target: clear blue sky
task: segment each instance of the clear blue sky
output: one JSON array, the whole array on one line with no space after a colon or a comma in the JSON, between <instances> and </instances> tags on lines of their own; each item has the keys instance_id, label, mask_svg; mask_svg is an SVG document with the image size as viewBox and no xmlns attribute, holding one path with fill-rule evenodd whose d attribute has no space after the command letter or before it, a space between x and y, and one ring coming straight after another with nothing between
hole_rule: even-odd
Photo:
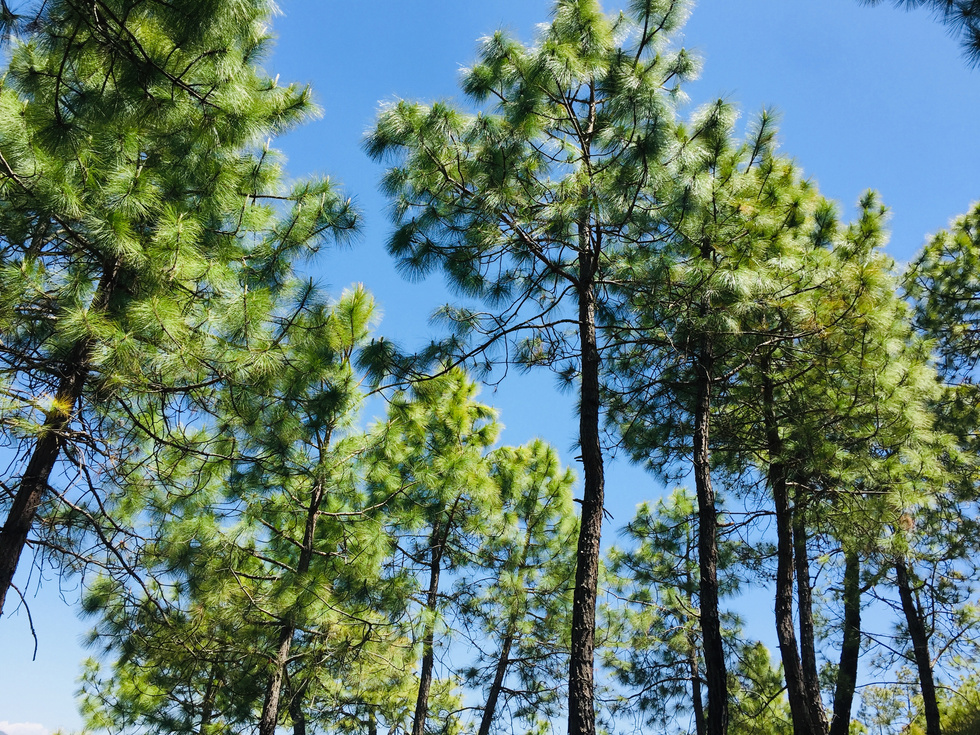
<instances>
[{"instance_id":1,"label":"clear blue sky","mask_svg":"<svg viewBox=\"0 0 980 735\"><path fill-rule=\"evenodd\" d=\"M903 13L886 6L870 9L849 0L703 0L695 7L681 41L705 59L701 79L687 87L692 107L723 96L740 107L747 118L767 105L780 111L782 146L846 213L865 189L876 188L892 211L892 256L907 260L925 239L980 196L980 151L976 131L980 113L980 71L968 71L955 42L923 12ZM457 97L458 70L472 60L477 39L503 26L530 42L536 24L546 21L550 3L545 0L360 0L356 2L280 0L284 15L275 20L278 45L266 67L284 81L311 82L325 115L279 142L288 155L291 176L323 172L343 183L365 213L363 235L344 252L325 251L314 267L319 279L337 290L359 280L371 288L386 314L379 331L410 346L420 344L430 333L426 316L446 298L438 276L423 284L406 283L396 273L383 247L389 226L376 188L381 169L364 156L359 144L380 102L398 97L425 100ZM67 588L62 602L55 579L31 602L40 641L37 662L30 662L33 647L25 614L14 613L0 621L0 729L18 735L3 723L38 723L49 731L80 726L72 703L85 628L70 607L78 592ZM507 430L502 440L514 444L539 434L557 445L570 464L575 430L572 396L558 394L548 373L523 376L514 373L494 392L485 389L482 398L498 407ZM607 481L613 522L607 526L607 539L631 516L634 505L660 491L644 474L614 461ZM768 626L772 604L763 599L756 612ZM605 0L607 11L619 9L614 0Z\"/></svg>"}]
</instances>

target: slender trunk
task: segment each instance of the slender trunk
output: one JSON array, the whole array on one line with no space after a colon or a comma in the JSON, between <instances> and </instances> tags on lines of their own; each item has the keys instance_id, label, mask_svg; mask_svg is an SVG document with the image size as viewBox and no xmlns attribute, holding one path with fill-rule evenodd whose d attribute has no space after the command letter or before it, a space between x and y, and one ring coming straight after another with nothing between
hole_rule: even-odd
<instances>
[{"instance_id":1,"label":"slender trunk","mask_svg":"<svg viewBox=\"0 0 980 735\"><path fill-rule=\"evenodd\" d=\"M819 735L811 730L811 724L793 618L793 550L792 513L785 467L780 459L782 452L782 445L774 408L774 391L772 382L768 375L768 357L763 362L762 371L764 375L763 392L763 406L765 417L767 450L770 458L769 479L773 495L777 536L777 565L775 585L775 614L777 639L786 682L794 735Z\"/></svg>"},{"instance_id":2,"label":"slender trunk","mask_svg":"<svg viewBox=\"0 0 980 735\"><path fill-rule=\"evenodd\" d=\"M698 504L698 540L700 615L704 649L706 683L708 692L707 735L726 735L729 716L728 707L727 677L720 621L717 569L718 560L716 500L710 473L710 448L711 374L714 367L710 339L706 336L701 339L699 358L696 365L696 397L693 445L693 465Z\"/></svg>"},{"instance_id":3,"label":"slender trunk","mask_svg":"<svg viewBox=\"0 0 980 735\"><path fill-rule=\"evenodd\" d=\"M295 628L290 625L280 626L278 643L273 663L273 670L266 687L265 697L259 725L259 735L274 735L277 724L279 707L286 663L288 659Z\"/></svg>"},{"instance_id":4,"label":"slender trunk","mask_svg":"<svg viewBox=\"0 0 980 735\"><path fill-rule=\"evenodd\" d=\"M699 661L699 654L697 642L693 629L688 627L689 664L692 687L692 703L696 730L694 735L706 735L706 724L702 690L702 682ZM689 595L693 593L694 583L691 567L692 539L688 530L685 549L686 589ZM695 608L689 596L688 601L690 610Z\"/></svg>"},{"instance_id":5,"label":"slender trunk","mask_svg":"<svg viewBox=\"0 0 980 735\"><path fill-rule=\"evenodd\" d=\"M433 523L430 541L430 576L425 608L429 612L423 635L423 654L420 673L419 687L413 721L412 735L423 735L428 711L428 700L432 682L434 666L434 638L435 614L437 609L439 584L441 569L441 561L450 530L452 519L456 506L454 506L443 533L439 519Z\"/></svg>"},{"instance_id":6,"label":"slender trunk","mask_svg":"<svg viewBox=\"0 0 980 735\"><path fill-rule=\"evenodd\" d=\"M801 665L804 689L807 698L811 732L825 735L829 729L822 701L815 650L815 634L812 607L812 592L807 543L808 539L802 502L798 499L794 504L793 521L794 554L800 635Z\"/></svg>"},{"instance_id":7,"label":"slender trunk","mask_svg":"<svg viewBox=\"0 0 980 735\"><path fill-rule=\"evenodd\" d=\"M368 715L368 735L378 735L377 720L377 716L373 708Z\"/></svg>"},{"instance_id":8,"label":"slender trunk","mask_svg":"<svg viewBox=\"0 0 980 735\"><path fill-rule=\"evenodd\" d=\"M37 439L26 469L19 482L15 496L0 535L0 617L3 613L5 598L10 588L21 556L48 484L48 480L63 448L65 432L77 407L89 375L94 340L84 339L75 344L62 365L53 409L49 412ZM106 270L97 288L89 310L97 313L105 311L117 284L120 267L118 263Z\"/></svg>"},{"instance_id":9,"label":"slender trunk","mask_svg":"<svg viewBox=\"0 0 980 735\"><path fill-rule=\"evenodd\" d=\"M508 621L503 637L496 667L494 678L487 696L487 701L482 714L478 735L488 735L510 661L510 652L518 632L518 618L515 612ZM527 566L527 556L532 543L533 525L528 518L521 554L516 565L519 570L521 586L525 587L523 583ZM527 591L523 600L527 601Z\"/></svg>"},{"instance_id":10,"label":"slender trunk","mask_svg":"<svg viewBox=\"0 0 980 735\"><path fill-rule=\"evenodd\" d=\"M294 687L289 680L289 704L288 708L293 727L293 735L306 735L307 731L306 724L306 717L303 705L305 686Z\"/></svg>"},{"instance_id":11,"label":"slender trunk","mask_svg":"<svg viewBox=\"0 0 980 735\"><path fill-rule=\"evenodd\" d=\"M292 642L296 628L292 623L284 622L279 629L279 640L271 674L267 686L259 727L259 735L274 735L278 719L282 686ZM307 510L303 541L301 547L299 561L297 565L297 578L301 579L309 570L312 562L314 542L319 511L324 495L324 489L319 482L314 485ZM324 444L329 444L329 436Z\"/></svg>"},{"instance_id":12,"label":"slender trunk","mask_svg":"<svg viewBox=\"0 0 980 735\"><path fill-rule=\"evenodd\" d=\"M696 735L706 735L706 724L701 685L701 679L698 662L698 651L693 636L689 636L689 647L690 645L689 663L692 685L692 701L696 730Z\"/></svg>"},{"instance_id":13,"label":"slender trunk","mask_svg":"<svg viewBox=\"0 0 980 735\"><path fill-rule=\"evenodd\" d=\"M569 679L569 702L568 735L595 735L594 680L594 657L596 606L604 496L604 472L599 430L600 399L599 390L599 357L595 323L594 256L588 244L592 239L583 225L583 246L580 251L579 322L581 353L581 383L579 432L584 478L580 532L577 547L575 583L573 600Z\"/></svg>"},{"instance_id":14,"label":"slender trunk","mask_svg":"<svg viewBox=\"0 0 980 735\"><path fill-rule=\"evenodd\" d=\"M213 665L209 671L208 680L201 708L200 725L198 731L199 735L208 735L213 714L214 699L218 687L217 682L216 670L217 666Z\"/></svg>"},{"instance_id":15,"label":"slender trunk","mask_svg":"<svg viewBox=\"0 0 980 735\"><path fill-rule=\"evenodd\" d=\"M909 634L912 641L915 660L919 678L926 722L926 735L941 735L940 716L926 628L911 587L906 563L904 559L897 559L895 563L897 584Z\"/></svg>"},{"instance_id":16,"label":"slender trunk","mask_svg":"<svg viewBox=\"0 0 980 735\"><path fill-rule=\"evenodd\" d=\"M482 714L478 735L489 735L498 699L502 689L507 667L510 662L509 657L514 640L513 621L512 621L507 634L502 642L501 649L498 659L494 678L487 696L487 701Z\"/></svg>"},{"instance_id":17,"label":"slender trunk","mask_svg":"<svg viewBox=\"0 0 980 735\"><path fill-rule=\"evenodd\" d=\"M834 700L834 712L829 735L849 735L850 717L856 685L860 650L860 595L860 562L857 552L848 550L845 554L845 562L843 588L843 640L837 678L837 685Z\"/></svg>"}]
</instances>

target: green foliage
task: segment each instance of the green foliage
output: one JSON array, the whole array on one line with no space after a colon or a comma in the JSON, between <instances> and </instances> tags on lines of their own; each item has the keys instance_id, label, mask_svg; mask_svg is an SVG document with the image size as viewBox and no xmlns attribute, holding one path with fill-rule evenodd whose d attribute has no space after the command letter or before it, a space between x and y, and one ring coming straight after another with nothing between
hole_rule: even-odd
<instances>
[{"instance_id":1,"label":"green foliage","mask_svg":"<svg viewBox=\"0 0 980 735\"><path fill-rule=\"evenodd\" d=\"M741 649L732 674L738 683L731 688L734 702L729 732L733 735L792 735L792 722L787 698L784 690L783 677L780 667L772 665L769 652L762 643L746 644Z\"/></svg>"},{"instance_id":2,"label":"green foliage","mask_svg":"<svg viewBox=\"0 0 980 735\"><path fill-rule=\"evenodd\" d=\"M363 477L368 472L361 459L383 438L367 436L355 426L362 395L351 363L368 336L374 306L362 289L354 289L330 308L309 298L303 311L292 315L281 349L281 370L246 385L228 384L217 397L214 426L198 432L194 446L186 440L152 444L153 464L134 456L123 498L140 497L139 506L121 505L115 517L151 535L136 552L149 581L142 586L107 578L88 587L86 611L101 618L91 641L113 657L108 677L93 662L83 682L83 703L90 726L170 732L236 729L255 719L285 639L289 648L281 717L333 720L347 715L350 704L380 696L377 687L390 687L390 699L397 700L401 677L372 658L403 645L391 621L402 605L383 584L382 566L392 549Z\"/></svg>"},{"instance_id":3,"label":"green foliage","mask_svg":"<svg viewBox=\"0 0 980 735\"><path fill-rule=\"evenodd\" d=\"M655 217L679 148L672 119L672 88L695 71L689 54L668 48L666 32L679 26L685 15L684 3L634 3L629 14L613 18L603 16L596 2L558 2L536 46L526 46L500 32L482 40L479 59L464 75L462 89L484 109L469 115L444 103L425 105L401 100L384 108L365 145L372 158L393 162L382 183L392 201L396 228L388 247L408 275L421 278L440 266L459 294L483 299L493 310L486 314L464 307L445 307L440 314L456 335L434 351L454 355L473 339L478 352L498 340L513 341L516 352L499 358L525 365L561 366L572 375L579 342L567 303L593 281L605 282L613 255L641 239L656 239L655 231L644 232L639 223ZM483 368L493 366L495 353L489 352ZM588 254L600 253L597 263Z\"/></svg>"},{"instance_id":4,"label":"green foliage","mask_svg":"<svg viewBox=\"0 0 980 735\"><path fill-rule=\"evenodd\" d=\"M486 520L475 558L455 586L462 592L462 611L472 647L477 651L477 659L464 669L465 678L484 695L483 721L492 718L495 730L504 731L523 720L530 732L546 727L561 712L563 691L558 685L567 669L574 562L574 542L578 529L571 496L573 473L561 468L556 451L539 439L519 447L502 447L490 453L491 478L498 489L501 505L500 514Z\"/></svg>"},{"instance_id":5,"label":"green foliage","mask_svg":"<svg viewBox=\"0 0 980 735\"><path fill-rule=\"evenodd\" d=\"M975 204L969 213L956 219L949 228L933 236L916 259L909 265L904 282L906 293L914 301L916 326L935 341L939 366L946 381L953 384L971 384L973 371L980 356L977 335L980 331L980 317L976 305L976 296L980 288L977 274L980 270L980 204Z\"/></svg>"},{"instance_id":6,"label":"green foliage","mask_svg":"<svg viewBox=\"0 0 980 735\"><path fill-rule=\"evenodd\" d=\"M606 633L603 662L627 689L625 697L614 709L622 712L635 708L644 714L650 724L671 723L704 707L699 690L692 693L692 686L701 675L699 671L702 667L699 620L697 546L695 529L696 517L694 501L686 491L677 488L668 499L659 500L653 509L645 502L623 532L633 547L625 550L613 547L608 554L608 586L622 603L604 610Z\"/></svg>"},{"instance_id":7,"label":"green foliage","mask_svg":"<svg viewBox=\"0 0 980 735\"><path fill-rule=\"evenodd\" d=\"M100 468L111 476L119 456L199 401L212 401L209 388L224 379L256 380L276 369L276 345L289 315L305 297L291 269L329 237L346 235L355 225L355 211L327 180L309 180L290 187L283 184L280 158L269 140L315 113L307 88L280 86L257 66L268 44L268 18L274 6L266 2L119 2L47 2L11 49L0 91L0 418L5 443L15 450L11 488L35 492L22 478L31 455L42 461L45 480L60 457L68 479L44 507L45 523L33 524L51 556L74 564L78 535L100 524L103 489L94 477ZM93 531L100 541L124 531L107 522ZM42 441L55 433L60 438L53 452Z\"/></svg>"}]
</instances>

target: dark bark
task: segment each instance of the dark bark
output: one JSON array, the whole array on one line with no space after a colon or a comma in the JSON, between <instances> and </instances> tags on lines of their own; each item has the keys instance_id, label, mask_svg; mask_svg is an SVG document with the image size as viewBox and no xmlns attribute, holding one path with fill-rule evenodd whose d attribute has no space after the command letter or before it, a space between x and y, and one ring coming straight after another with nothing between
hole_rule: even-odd
<instances>
[{"instance_id":1,"label":"dark bark","mask_svg":"<svg viewBox=\"0 0 980 735\"><path fill-rule=\"evenodd\" d=\"M845 562L843 586L843 639L834 700L834 710L829 735L848 735L852 708L857 678L860 650L860 634L861 614L860 599L861 595L860 582L860 562L857 552L847 551L845 555Z\"/></svg>"},{"instance_id":2,"label":"dark bark","mask_svg":"<svg viewBox=\"0 0 980 735\"><path fill-rule=\"evenodd\" d=\"M274 656L272 673L266 687L266 691L259 726L259 735L274 735L278 719L278 714L284 676L295 629L292 625L285 625L280 628L277 648Z\"/></svg>"},{"instance_id":3,"label":"dark bark","mask_svg":"<svg viewBox=\"0 0 980 735\"><path fill-rule=\"evenodd\" d=\"M290 681L289 684L289 704L288 708L293 727L293 735L306 735L307 731L305 711L303 705L305 686L294 687Z\"/></svg>"},{"instance_id":4,"label":"dark bark","mask_svg":"<svg viewBox=\"0 0 980 735\"><path fill-rule=\"evenodd\" d=\"M808 540L802 501L798 498L793 510L793 531L794 555L800 637L801 665L804 689L807 699L808 710L810 717L810 731L824 735L828 730L828 724L822 701L816 658L815 630L813 620L812 591L807 544Z\"/></svg>"},{"instance_id":5,"label":"dark bark","mask_svg":"<svg viewBox=\"0 0 980 735\"><path fill-rule=\"evenodd\" d=\"M599 372L600 360L596 338L594 277L595 257L589 246L591 238L586 232L580 253L579 308L579 324L581 353L581 381L579 434L584 475L581 521L577 550L575 583L573 601L569 680L569 710L568 735L595 735L594 680L594 657L596 606L601 536L604 502L604 472L599 429L600 398L599 389Z\"/></svg>"},{"instance_id":6,"label":"dark bark","mask_svg":"<svg viewBox=\"0 0 980 735\"><path fill-rule=\"evenodd\" d=\"M701 683L701 679L698 661L698 651L692 636L689 636L690 654L689 662L692 685L692 704L694 715L696 730L696 735L706 735L706 725Z\"/></svg>"},{"instance_id":7,"label":"dark bark","mask_svg":"<svg viewBox=\"0 0 980 735\"><path fill-rule=\"evenodd\" d=\"M430 575L425 608L430 614L423 633L423 655L421 664L419 686L413 720L412 735L423 735L428 712L428 702L434 670L434 616L437 610L441 563L452 522L452 518L459 503L458 498L443 529L439 519L433 523L430 540Z\"/></svg>"},{"instance_id":8,"label":"dark bark","mask_svg":"<svg viewBox=\"0 0 980 735\"><path fill-rule=\"evenodd\" d=\"M3 612L6 595L10 588L30 532L47 489L50 476L59 458L65 442L65 433L76 411L89 376L91 358L95 343L87 338L76 343L63 362L55 395L55 407L47 416L37 439L26 469L18 484L15 496L0 535L0 617ZM105 312L117 284L120 267L118 263L105 271L90 305L91 312Z\"/></svg>"},{"instance_id":9,"label":"dark bark","mask_svg":"<svg viewBox=\"0 0 980 735\"><path fill-rule=\"evenodd\" d=\"M259 727L259 735L274 735L278 718L283 680L286 674L286 669L292 642L296 629L294 624L284 622L280 627L279 643L273 663L273 669L268 682ZM309 572L312 560L317 521L324 494L323 486L318 483L313 488L307 509L303 540L297 567L297 576L301 577ZM325 444L329 444L330 438L329 432Z\"/></svg>"},{"instance_id":10,"label":"dark bark","mask_svg":"<svg viewBox=\"0 0 980 735\"><path fill-rule=\"evenodd\" d=\"M919 679L926 723L926 735L941 735L940 716L928 640L928 634L918 605L911 587L907 566L904 559L896 559L895 566L897 584L908 631L913 644L914 656Z\"/></svg>"},{"instance_id":11,"label":"dark bark","mask_svg":"<svg viewBox=\"0 0 980 735\"><path fill-rule=\"evenodd\" d=\"M209 673L208 681L201 707L200 725L198 731L199 735L208 735L213 716L214 702L215 697L218 687L218 682L216 672L216 666L213 665Z\"/></svg>"},{"instance_id":12,"label":"dark bark","mask_svg":"<svg viewBox=\"0 0 980 735\"><path fill-rule=\"evenodd\" d=\"M513 622L512 620L508 630L503 640L495 669L494 679L488 692L487 699L482 715L478 735L489 735L497 703L502 690L507 668L510 662L509 655L514 641Z\"/></svg>"},{"instance_id":13,"label":"dark bark","mask_svg":"<svg viewBox=\"0 0 980 735\"><path fill-rule=\"evenodd\" d=\"M692 705L696 728L695 735L706 735L706 724L702 690L702 682L699 661L699 652L696 637L692 628L688 628L689 661L692 689ZM688 536L686 545L685 564L688 591L693 589L693 575L691 571L690 560L692 545L690 536Z\"/></svg>"},{"instance_id":14,"label":"dark bark","mask_svg":"<svg viewBox=\"0 0 980 735\"><path fill-rule=\"evenodd\" d=\"M693 444L693 466L698 505L698 538L700 617L703 642L708 701L706 731L708 735L726 735L729 717L728 706L727 677L720 620L717 568L718 560L716 500L710 473L710 430L711 388L713 361L710 340L705 336L701 341L699 358L696 365L696 397Z\"/></svg>"},{"instance_id":15,"label":"dark bark","mask_svg":"<svg viewBox=\"0 0 980 735\"><path fill-rule=\"evenodd\" d=\"M775 584L775 614L777 639L786 682L794 735L820 735L811 729L812 720L807 702L793 616L793 595L794 563L792 521L792 511L785 467L781 459L783 449L774 410L774 392L772 382L768 375L768 359L763 361L763 408L765 416L767 450L770 458L769 481L773 495L777 536L777 566Z\"/></svg>"}]
</instances>

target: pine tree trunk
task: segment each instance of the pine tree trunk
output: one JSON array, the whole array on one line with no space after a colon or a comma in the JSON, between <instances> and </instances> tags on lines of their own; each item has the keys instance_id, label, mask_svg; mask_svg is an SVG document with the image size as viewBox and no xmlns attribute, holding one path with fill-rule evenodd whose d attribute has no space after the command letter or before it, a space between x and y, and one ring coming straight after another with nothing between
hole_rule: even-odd
<instances>
[{"instance_id":1,"label":"pine tree trunk","mask_svg":"<svg viewBox=\"0 0 980 735\"><path fill-rule=\"evenodd\" d=\"M698 502L698 538L700 613L708 694L707 723L707 735L726 735L729 717L728 708L727 677L720 620L717 568L718 561L716 501L710 474L710 446L711 376L713 361L710 340L706 337L702 337L697 364L695 418L693 442L693 458L694 476Z\"/></svg>"},{"instance_id":2,"label":"pine tree trunk","mask_svg":"<svg viewBox=\"0 0 980 735\"><path fill-rule=\"evenodd\" d=\"M307 731L306 722L306 718L303 705L305 686L293 688L290 681L289 694L289 704L288 708L293 727L293 735L306 735Z\"/></svg>"},{"instance_id":3,"label":"pine tree trunk","mask_svg":"<svg viewBox=\"0 0 980 735\"><path fill-rule=\"evenodd\" d=\"M773 384L768 374L768 357L762 363L762 372L764 376L763 393L767 450L770 458L769 481L773 495L777 537L777 565L775 585L775 614L777 639L786 682L794 735L820 735L811 730L812 719L809 712L793 617L793 593L794 567L792 515L785 467L780 459L783 450L777 422L775 417Z\"/></svg>"},{"instance_id":4,"label":"pine tree trunk","mask_svg":"<svg viewBox=\"0 0 980 735\"><path fill-rule=\"evenodd\" d=\"M514 641L513 620L508 627L507 633L503 639L495 671L495 675L487 696L487 700L482 715L478 735L489 735L496 707L506 674L507 667L510 662L509 656Z\"/></svg>"},{"instance_id":5,"label":"pine tree trunk","mask_svg":"<svg viewBox=\"0 0 980 735\"><path fill-rule=\"evenodd\" d=\"M425 608L428 613L423 635L423 655L421 664L419 686L413 721L412 735L423 735L428 711L428 701L434 672L434 638L435 616L437 608L439 583L441 570L441 561L445 544L448 537L451 520L447 523L445 533L441 535L441 525L438 520L433 523L430 540L430 577Z\"/></svg>"},{"instance_id":6,"label":"pine tree trunk","mask_svg":"<svg viewBox=\"0 0 980 735\"><path fill-rule=\"evenodd\" d=\"M834 700L834 712L829 735L848 735L850 726L851 712L856 685L860 651L860 628L861 620L860 595L860 562L857 553L853 551L846 551L845 556L843 591L843 640L837 678L837 685Z\"/></svg>"},{"instance_id":7,"label":"pine tree trunk","mask_svg":"<svg viewBox=\"0 0 980 735\"><path fill-rule=\"evenodd\" d=\"M200 725L198 731L198 735L208 735L213 715L214 703L215 695L218 687L216 673L217 665L212 665L208 677L208 681L201 707Z\"/></svg>"},{"instance_id":8,"label":"pine tree trunk","mask_svg":"<svg viewBox=\"0 0 980 735\"><path fill-rule=\"evenodd\" d=\"M912 641L915 660L919 678L926 724L926 735L941 735L940 715L926 629L911 587L906 564L902 558L895 561L897 584L909 634Z\"/></svg>"},{"instance_id":9,"label":"pine tree trunk","mask_svg":"<svg viewBox=\"0 0 980 735\"><path fill-rule=\"evenodd\" d=\"M827 735L828 725L822 702L815 650L815 634L812 607L812 593L807 542L807 534L802 503L799 499L794 505L793 516L793 530L794 554L800 635L801 665L804 689L807 699L808 711L810 715L810 731L819 735Z\"/></svg>"},{"instance_id":10,"label":"pine tree trunk","mask_svg":"<svg viewBox=\"0 0 980 735\"><path fill-rule=\"evenodd\" d=\"M777 533L777 565L775 603L776 631L785 677L793 724L794 735L818 735L811 730L811 720L804 683L793 618L793 559L792 536L790 516L792 512L782 467L777 463L770 468L770 481L772 485L775 506Z\"/></svg>"},{"instance_id":11,"label":"pine tree trunk","mask_svg":"<svg viewBox=\"0 0 980 735\"><path fill-rule=\"evenodd\" d=\"M688 658L692 689L692 705L695 722L695 735L706 735L707 730L702 689L702 681L699 663L699 654L697 638L692 627L688 626L687 636L689 651ZM692 550L692 540L688 532L685 546L684 565L686 576L687 590L694 590L694 581L690 563ZM694 609L693 601L688 597L689 609Z\"/></svg>"},{"instance_id":12,"label":"pine tree trunk","mask_svg":"<svg viewBox=\"0 0 980 735\"><path fill-rule=\"evenodd\" d=\"M690 651L689 664L692 686L692 704L696 728L695 735L706 735L707 731L704 711L700 672L698 662L698 651L692 634L689 638Z\"/></svg>"},{"instance_id":13,"label":"pine tree trunk","mask_svg":"<svg viewBox=\"0 0 980 735\"><path fill-rule=\"evenodd\" d=\"M259 726L259 735L275 735L278 718L279 705L286 665L295 631L294 626L284 625L279 629L279 638L273 665L273 670L267 685Z\"/></svg>"},{"instance_id":14,"label":"pine tree trunk","mask_svg":"<svg viewBox=\"0 0 980 735\"><path fill-rule=\"evenodd\" d=\"M282 686L295 629L294 625L286 623L280 627L279 644L267 688L260 720L259 735L274 735L278 718ZM297 567L297 579L302 579L309 571L312 561L317 521L324 494L324 487L318 482L313 487L307 509L303 540ZM328 445L330 441L330 432L323 444Z\"/></svg>"},{"instance_id":15,"label":"pine tree trunk","mask_svg":"<svg viewBox=\"0 0 980 735\"><path fill-rule=\"evenodd\" d=\"M63 447L65 431L68 427L76 410L89 376L94 340L87 339L77 342L62 364L58 386L55 393L55 407L47 416L36 442L26 469L18 484L15 496L0 535L0 616L2 616L6 596L10 588L31 529L48 486L48 481ZM105 311L117 284L120 266L117 262L103 274L90 306L90 311L98 313Z\"/></svg>"},{"instance_id":16,"label":"pine tree trunk","mask_svg":"<svg viewBox=\"0 0 980 735\"><path fill-rule=\"evenodd\" d=\"M478 735L489 735L496 707L510 661L510 652L517 634L518 619L516 613L509 618L501 644L501 648L495 670L495 675L487 696L487 701L482 714ZM524 540L519 562L519 568L525 568L528 554L532 544L533 530L532 524L528 522L525 532ZM522 570L520 579L523 583L524 575ZM525 602L528 595L525 591Z\"/></svg>"},{"instance_id":17,"label":"pine tree trunk","mask_svg":"<svg viewBox=\"0 0 980 735\"><path fill-rule=\"evenodd\" d=\"M594 678L594 645L599 562L604 500L604 472L599 429L600 398L599 391L599 357L595 324L594 257L587 243L592 239L585 234L585 245L580 249L579 323L581 354L581 381L579 434L584 477L580 532L577 547L575 583L573 601L569 680L569 708L568 735L595 735Z\"/></svg>"}]
</instances>

